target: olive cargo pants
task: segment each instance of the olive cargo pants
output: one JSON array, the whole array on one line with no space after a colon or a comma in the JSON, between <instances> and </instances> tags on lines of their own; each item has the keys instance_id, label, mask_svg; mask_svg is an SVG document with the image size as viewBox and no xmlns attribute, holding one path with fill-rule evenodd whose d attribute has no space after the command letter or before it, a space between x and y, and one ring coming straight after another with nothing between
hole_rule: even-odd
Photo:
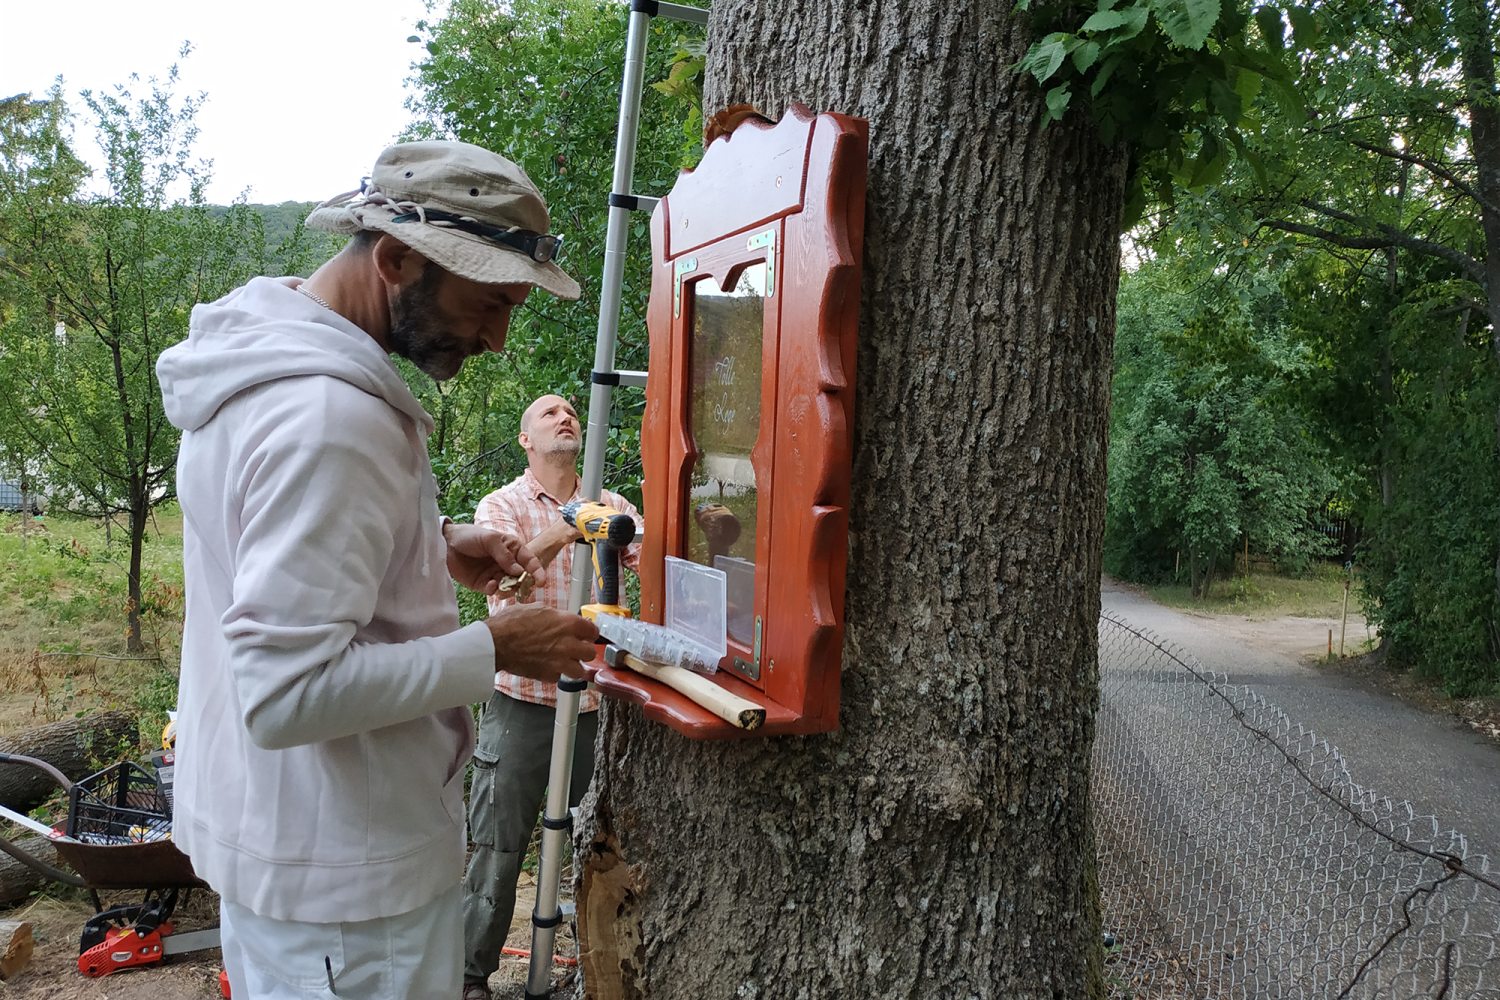
<instances>
[{"instance_id":1,"label":"olive cargo pants","mask_svg":"<svg viewBox=\"0 0 1500 1000\"><path fill-rule=\"evenodd\" d=\"M474 846L464 885L464 982L484 982L495 972L512 922L518 876L546 794L556 711L554 707L523 702L496 691L487 703L481 718L470 793L469 834ZM579 714L568 804L576 807L592 778L597 712Z\"/></svg>"}]
</instances>

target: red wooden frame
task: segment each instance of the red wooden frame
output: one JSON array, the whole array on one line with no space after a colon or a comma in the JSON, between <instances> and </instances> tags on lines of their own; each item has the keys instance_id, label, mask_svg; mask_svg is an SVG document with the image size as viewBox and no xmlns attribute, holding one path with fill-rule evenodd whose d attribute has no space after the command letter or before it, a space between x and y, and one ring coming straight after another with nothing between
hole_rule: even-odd
<instances>
[{"instance_id":1,"label":"red wooden frame","mask_svg":"<svg viewBox=\"0 0 1500 1000\"><path fill-rule=\"evenodd\" d=\"M675 692L635 672L591 665L600 691L643 704L646 716L699 739L832 731L838 722L852 444L853 398L868 131L863 120L791 106L776 126L751 117L710 144L698 169L683 174L652 218L653 278L648 309L651 361L642 434L646 538L640 567L642 618L661 623L664 609L664 556L685 556L689 478L697 454L690 430L690 344L697 282L712 280L729 289L747 265L767 263L770 287L764 299L759 433L750 455L756 486L755 609L760 651L733 642L713 681L768 708L765 724L750 734L732 727Z\"/></svg>"}]
</instances>

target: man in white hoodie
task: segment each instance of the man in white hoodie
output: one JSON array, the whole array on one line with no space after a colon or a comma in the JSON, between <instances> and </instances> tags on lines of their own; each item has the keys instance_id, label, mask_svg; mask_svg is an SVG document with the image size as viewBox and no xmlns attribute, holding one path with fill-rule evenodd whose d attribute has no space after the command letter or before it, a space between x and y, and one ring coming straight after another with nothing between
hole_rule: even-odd
<instances>
[{"instance_id":1,"label":"man in white hoodie","mask_svg":"<svg viewBox=\"0 0 1500 1000\"><path fill-rule=\"evenodd\" d=\"M548 682L576 683L597 635L586 620L533 603L461 628L451 581L493 594L501 578L542 568L520 539L440 518L425 440L434 426L388 357L398 353L438 380L453 376L469 355L502 348L511 311L534 286L574 299L579 286L555 265L546 204L520 167L494 153L456 141L399 144L382 152L365 187L317 208L307 225L353 234L349 245L307 280L260 278L193 313L188 340L163 353L157 368L169 419L184 431L178 464L187 593L179 703L174 838L220 896L224 955L235 1000L326 997L428 1000L460 992L465 767L476 740L469 706L490 696L498 669Z\"/></svg>"}]
</instances>

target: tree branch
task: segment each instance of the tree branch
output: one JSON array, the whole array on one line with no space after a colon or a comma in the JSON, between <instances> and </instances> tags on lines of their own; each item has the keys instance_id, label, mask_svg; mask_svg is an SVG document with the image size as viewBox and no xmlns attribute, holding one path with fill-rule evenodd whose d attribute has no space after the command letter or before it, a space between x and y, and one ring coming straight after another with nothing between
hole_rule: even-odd
<instances>
[{"instance_id":1,"label":"tree branch","mask_svg":"<svg viewBox=\"0 0 1500 1000\"><path fill-rule=\"evenodd\" d=\"M1500 215L1500 207L1484 198L1478 190L1444 166L1420 156L1390 147L1384 147L1345 135L1340 137L1350 144L1356 147L1378 155L1398 160L1421 168L1446 181L1477 203L1484 211Z\"/></svg>"},{"instance_id":2,"label":"tree branch","mask_svg":"<svg viewBox=\"0 0 1500 1000\"><path fill-rule=\"evenodd\" d=\"M1397 247L1446 260L1456 265L1462 272L1488 291L1485 270L1479 261L1451 247L1415 236L1384 223L1371 223L1345 212L1304 199L1300 204L1311 211L1365 231L1351 234L1288 220L1266 219L1259 224L1263 227L1315 238L1344 248L1371 250Z\"/></svg>"}]
</instances>

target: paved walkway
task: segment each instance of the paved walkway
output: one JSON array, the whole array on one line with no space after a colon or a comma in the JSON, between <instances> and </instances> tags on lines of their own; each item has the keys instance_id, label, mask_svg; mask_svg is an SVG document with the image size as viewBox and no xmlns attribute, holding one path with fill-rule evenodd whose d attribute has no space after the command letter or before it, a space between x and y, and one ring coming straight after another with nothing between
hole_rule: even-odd
<instances>
[{"instance_id":1,"label":"paved walkway","mask_svg":"<svg viewBox=\"0 0 1500 1000\"><path fill-rule=\"evenodd\" d=\"M1326 650L1328 629L1332 626L1337 643L1339 622L1325 619L1287 618L1257 621L1240 616L1196 614L1163 607L1137 591L1104 580L1103 608L1187 651L1212 670L1229 676L1231 683L1250 686L1286 712L1289 717L1341 749L1355 782L1382 795L1410 801L1419 813L1434 815L1442 828L1452 827L1467 836L1471 853L1488 854L1492 869L1500 865L1500 749L1453 717L1415 707L1361 680L1317 668L1311 661ZM1364 636L1364 622L1350 617L1350 643Z\"/></svg>"}]
</instances>

